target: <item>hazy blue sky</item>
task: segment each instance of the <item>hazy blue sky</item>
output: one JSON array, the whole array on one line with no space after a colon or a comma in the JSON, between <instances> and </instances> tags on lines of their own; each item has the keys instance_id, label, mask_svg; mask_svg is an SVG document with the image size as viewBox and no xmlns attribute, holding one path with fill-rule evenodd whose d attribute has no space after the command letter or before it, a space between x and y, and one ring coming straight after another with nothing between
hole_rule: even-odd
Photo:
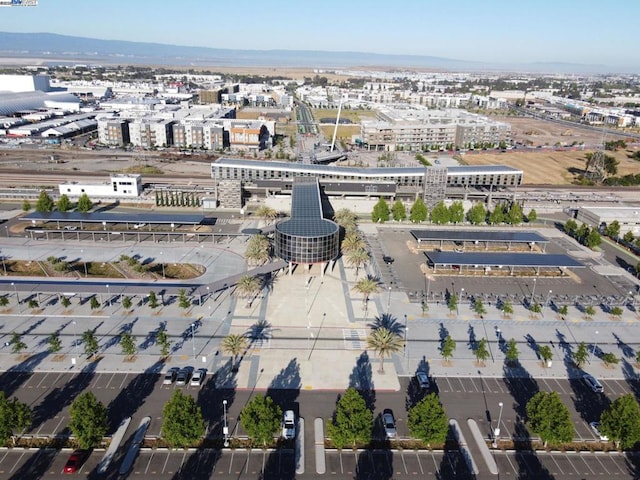
<instances>
[{"instance_id":1,"label":"hazy blue sky","mask_svg":"<svg viewBox=\"0 0 640 480\"><path fill-rule=\"evenodd\" d=\"M113 39L223 48L268 50L272 49L346 51L424 55L489 62L561 62L640 66L637 31L640 8L639 0L485 0L368 0L299 0L241 1L202 0L40 0L37 7L0 8L0 31L21 32L47 32L105 39Z\"/></svg>"}]
</instances>

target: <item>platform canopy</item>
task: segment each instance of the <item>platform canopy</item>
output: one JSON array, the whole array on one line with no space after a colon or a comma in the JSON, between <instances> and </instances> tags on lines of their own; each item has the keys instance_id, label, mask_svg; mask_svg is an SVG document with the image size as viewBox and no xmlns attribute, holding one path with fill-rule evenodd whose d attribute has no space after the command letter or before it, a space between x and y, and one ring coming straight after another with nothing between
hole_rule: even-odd
<instances>
[{"instance_id":1,"label":"platform canopy","mask_svg":"<svg viewBox=\"0 0 640 480\"><path fill-rule=\"evenodd\" d=\"M43 213L37 212L33 212L19 218L23 221L42 221L46 222L50 221L69 222L101 223L105 222L110 224L119 223L127 223L168 224L193 225L208 224L214 224L217 219L205 217L203 215L183 214L136 213L89 212L88 213L51 211Z\"/></svg>"},{"instance_id":2,"label":"platform canopy","mask_svg":"<svg viewBox=\"0 0 640 480\"><path fill-rule=\"evenodd\" d=\"M481 242L520 243L548 243L550 240L534 231L470 230L411 230L411 234L418 242L427 241Z\"/></svg>"},{"instance_id":3,"label":"platform canopy","mask_svg":"<svg viewBox=\"0 0 640 480\"><path fill-rule=\"evenodd\" d=\"M585 265L565 254L518 253L495 252L466 253L450 252L440 252L430 251L425 253L430 263L436 266L462 266L522 268L526 267L537 268L585 268Z\"/></svg>"}]
</instances>

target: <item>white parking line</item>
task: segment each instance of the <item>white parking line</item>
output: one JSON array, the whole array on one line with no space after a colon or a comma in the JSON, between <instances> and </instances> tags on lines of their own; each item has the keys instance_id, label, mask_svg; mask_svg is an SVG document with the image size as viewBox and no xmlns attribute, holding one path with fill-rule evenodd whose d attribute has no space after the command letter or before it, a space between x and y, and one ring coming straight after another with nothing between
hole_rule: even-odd
<instances>
[{"instance_id":1,"label":"white parking line","mask_svg":"<svg viewBox=\"0 0 640 480\"><path fill-rule=\"evenodd\" d=\"M118 374L117 372L113 372L110 379L109 379L105 388L115 389L115 387L110 387L111 383Z\"/></svg>"},{"instance_id":2,"label":"white parking line","mask_svg":"<svg viewBox=\"0 0 640 480\"><path fill-rule=\"evenodd\" d=\"M13 472L18 464L19 464L21 460L26 453L26 451L23 451L19 456L18 458L9 471L9 472ZM36 454L36 459L40 452L41 450L39 450Z\"/></svg>"},{"instance_id":3,"label":"white parking line","mask_svg":"<svg viewBox=\"0 0 640 480\"><path fill-rule=\"evenodd\" d=\"M591 473L595 475L596 473L591 467L588 462L584 459L583 455L578 454L580 459L586 466L591 472Z\"/></svg>"},{"instance_id":4,"label":"white parking line","mask_svg":"<svg viewBox=\"0 0 640 480\"><path fill-rule=\"evenodd\" d=\"M155 451L151 450L148 460L147 465L144 471L144 474L147 475L154 456L154 452ZM155 472L154 473L155 475Z\"/></svg>"},{"instance_id":5,"label":"white parking line","mask_svg":"<svg viewBox=\"0 0 640 480\"><path fill-rule=\"evenodd\" d=\"M124 385L129 378L129 374L124 374L123 377L119 387L119 390L122 390Z\"/></svg>"},{"instance_id":6,"label":"white parking line","mask_svg":"<svg viewBox=\"0 0 640 480\"><path fill-rule=\"evenodd\" d=\"M46 373L43 377L40 382L39 381L35 388L40 388L43 382L45 382L45 381L50 374L48 373ZM46 386L43 388L47 388Z\"/></svg>"},{"instance_id":7,"label":"white parking line","mask_svg":"<svg viewBox=\"0 0 640 480\"><path fill-rule=\"evenodd\" d=\"M562 469L559 464L555 459L555 455L554 454L550 455L550 456L552 460L558 469L560 471L561 475L565 475L564 471Z\"/></svg>"},{"instance_id":8,"label":"white parking line","mask_svg":"<svg viewBox=\"0 0 640 480\"><path fill-rule=\"evenodd\" d=\"M565 457L568 462L576 473L580 475L581 474L580 472L574 463L574 462L571 461L570 455L565 455Z\"/></svg>"},{"instance_id":9,"label":"white parking line","mask_svg":"<svg viewBox=\"0 0 640 480\"><path fill-rule=\"evenodd\" d=\"M420 456L417 451L415 453L419 469L420 469L420 475L424 475L424 471L421 460L420 461Z\"/></svg>"},{"instance_id":10,"label":"white parking line","mask_svg":"<svg viewBox=\"0 0 640 480\"><path fill-rule=\"evenodd\" d=\"M555 391L559 390L563 393L561 394L567 394L568 392L563 388L561 383L556 379L553 379L554 384L557 386L557 390Z\"/></svg>"}]
</instances>

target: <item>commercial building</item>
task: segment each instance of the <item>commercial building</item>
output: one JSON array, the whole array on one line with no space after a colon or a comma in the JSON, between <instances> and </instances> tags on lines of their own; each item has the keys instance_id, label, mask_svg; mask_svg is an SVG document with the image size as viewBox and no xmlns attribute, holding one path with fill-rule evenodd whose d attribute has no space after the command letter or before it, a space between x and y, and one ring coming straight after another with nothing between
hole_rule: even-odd
<instances>
[{"instance_id":1,"label":"commercial building","mask_svg":"<svg viewBox=\"0 0 640 480\"><path fill-rule=\"evenodd\" d=\"M123 197L134 198L139 197L142 191L142 180L140 175L136 174L115 174L110 176L110 182L98 183L90 183L66 182L59 185L59 191L60 195L64 194L70 197L79 197L86 193L90 198L97 197Z\"/></svg>"},{"instance_id":2,"label":"commercial building","mask_svg":"<svg viewBox=\"0 0 640 480\"><path fill-rule=\"evenodd\" d=\"M620 237L628 232L632 232L635 238L640 236L640 208L636 207L605 207L583 206L578 209L576 219L593 227L598 228L606 226L615 220L620 224Z\"/></svg>"}]
</instances>

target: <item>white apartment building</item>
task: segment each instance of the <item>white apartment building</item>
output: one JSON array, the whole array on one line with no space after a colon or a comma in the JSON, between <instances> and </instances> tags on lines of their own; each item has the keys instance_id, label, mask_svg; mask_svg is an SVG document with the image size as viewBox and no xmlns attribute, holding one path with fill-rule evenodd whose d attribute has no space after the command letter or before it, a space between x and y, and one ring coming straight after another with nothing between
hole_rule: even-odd
<instances>
[{"instance_id":1,"label":"white apartment building","mask_svg":"<svg viewBox=\"0 0 640 480\"><path fill-rule=\"evenodd\" d=\"M142 177L137 174L115 174L110 176L110 181L102 183L90 183L66 182L59 185L59 191L60 195L64 194L71 198L79 197L86 193L90 198L99 197L121 197L134 198L139 197L142 192Z\"/></svg>"},{"instance_id":2,"label":"white apartment building","mask_svg":"<svg viewBox=\"0 0 640 480\"><path fill-rule=\"evenodd\" d=\"M140 146L146 148L161 147L165 147L173 144L173 132L172 128L173 120L152 118L144 118L132 121L128 124L130 143L135 146Z\"/></svg>"}]
</instances>

